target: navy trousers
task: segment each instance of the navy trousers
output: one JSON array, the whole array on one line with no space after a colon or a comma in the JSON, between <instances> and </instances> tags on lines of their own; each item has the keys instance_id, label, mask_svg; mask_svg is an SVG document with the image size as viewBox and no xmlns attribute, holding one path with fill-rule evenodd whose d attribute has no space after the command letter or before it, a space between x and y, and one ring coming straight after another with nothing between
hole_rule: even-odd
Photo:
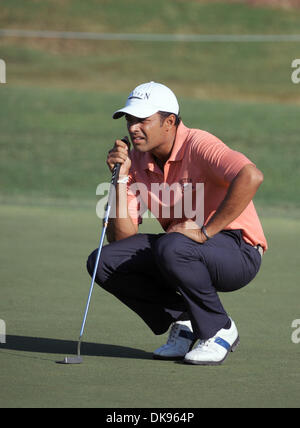
<instances>
[{"instance_id":1,"label":"navy trousers","mask_svg":"<svg viewBox=\"0 0 300 428\"><path fill-rule=\"evenodd\" d=\"M248 284L256 276L261 264L261 257L257 249L245 243L240 230L221 232L202 245L177 232L168 234L138 234L123 240L114 242L103 247L96 276L96 282L107 291L111 293L140 316L155 334L164 334L175 320L182 319L184 313L191 320L195 337L204 340L214 336L217 332L227 324L229 318L220 300L218 292L229 292L237 290ZM92 275L96 258L97 249L89 257L87 263L88 272Z\"/></svg>"}]
</instances>

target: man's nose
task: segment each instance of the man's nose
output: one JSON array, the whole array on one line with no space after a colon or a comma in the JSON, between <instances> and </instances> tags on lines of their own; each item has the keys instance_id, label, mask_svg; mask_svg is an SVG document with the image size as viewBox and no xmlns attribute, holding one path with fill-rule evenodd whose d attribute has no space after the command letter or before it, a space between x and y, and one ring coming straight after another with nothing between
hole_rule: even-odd
<instances>
[{"instance_id":1,"label":"man's nose","mask_svg":"<svg viewBox=\"0 0 300 428\"><path fill-rule=\"evenodd\" d=\"M138 131L139 131L139 123L137 122L130 122L132 123L128 123L128 130L130 133L134 133Z\"/></svg>"}]
</instances>

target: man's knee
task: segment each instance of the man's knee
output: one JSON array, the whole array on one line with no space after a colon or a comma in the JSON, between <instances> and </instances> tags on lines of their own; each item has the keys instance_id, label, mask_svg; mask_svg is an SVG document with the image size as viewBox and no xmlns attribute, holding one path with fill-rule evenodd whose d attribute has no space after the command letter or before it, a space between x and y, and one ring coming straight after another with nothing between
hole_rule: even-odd
<instances>
[{"instance_id":1,"label":"man's knee","mask_svg":"<svg viewBox=\"0 0 300 428\"><path fill-rule=\"evenodd\" d=\"M169 269L173 270L176 266L178 262L182 257L184 250L183 252L184 239L187 239L181 234L176 232L172 233L166 234L158 240L155 246L155 256L157 264L169 270Z\"/></svg>"},{"instance_id":2,"label":"man's knee","mask_svg":"<svg viewBox=\"0 0 300 428\"><path fill-rule=\"evenodd\" d=\"M105 262L104 260L105 256L105 247L103 247L101 253L100 260L99 258L95 279L96 283L102 286L102 285L107 279L103 269ZM98 249L95 249L89 256L86 264L87 270L91 277L93 276L95 268L96 260L97 262Z\"/></svg>"},{"instance_id":3,"label":"man's knee","mask_svg":"<svg viewBox=\"0 0 300 428\"><path fill-rule=\"evenodd\" d=\"M115 261L114 253L112 245L109 244L102 247L101 254L99 259L96 273L95 278L95 282L102 287L106 289L105 285L111 278L115 274L117 267ZM87 265L87 270L91 277L93 276L98 254L99 249L95 249L89 256L87 260L86 267Z\"/></svg>"},{"instance_id":4,"label":"man's knee","mask_svg":"<svg viewBox=\"0 0 300 428\"><path fill-rule=\"evenodd\" d=\"M87 270L91 277L92 276L93 276L94 269L96 261L97 251L98 250L94 250L89 256L86 264Z\"/></svg>"}]
</instances>

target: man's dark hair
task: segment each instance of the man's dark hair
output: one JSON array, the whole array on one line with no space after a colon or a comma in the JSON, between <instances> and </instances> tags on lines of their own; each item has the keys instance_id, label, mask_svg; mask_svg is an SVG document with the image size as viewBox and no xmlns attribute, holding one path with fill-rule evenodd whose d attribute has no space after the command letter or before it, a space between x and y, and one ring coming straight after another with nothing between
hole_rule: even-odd
<instances>
[{"instance_id":1,"label":"man's dark hair","mask_svg":"<svg viewBox=\"0 0 300 428\"><path fill-rule=\"evenodd\" d=\"M172 114L174 115L176 119L175 124L176 127L178 127L181 121L181 119L180 115L177 115L173 113L168 112L158 111L159 115L160 115L161 125L162 125L165 119Z\"/></svg>"}]
</instances>

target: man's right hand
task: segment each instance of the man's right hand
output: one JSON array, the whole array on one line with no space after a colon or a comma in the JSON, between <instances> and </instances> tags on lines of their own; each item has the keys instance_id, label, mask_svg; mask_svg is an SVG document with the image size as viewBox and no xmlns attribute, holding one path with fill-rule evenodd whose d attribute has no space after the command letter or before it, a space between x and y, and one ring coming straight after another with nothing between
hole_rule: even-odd
<instances>
[{"instance_id":1,"label":"man's right hand","mask_svg":"<svg viewBox=\"0 0 300 428\"><path fill-rule=\"evenodd\" d=\"M131 161L128 155L128 145L124 142L121 140L116 140L115 143L114 147L109 151L107 158L107 164L111 171L112 172L114 167L116 163L120 163L121 164L120 175L128 175L131 165Z\"/></svg>"}]
</instances>

